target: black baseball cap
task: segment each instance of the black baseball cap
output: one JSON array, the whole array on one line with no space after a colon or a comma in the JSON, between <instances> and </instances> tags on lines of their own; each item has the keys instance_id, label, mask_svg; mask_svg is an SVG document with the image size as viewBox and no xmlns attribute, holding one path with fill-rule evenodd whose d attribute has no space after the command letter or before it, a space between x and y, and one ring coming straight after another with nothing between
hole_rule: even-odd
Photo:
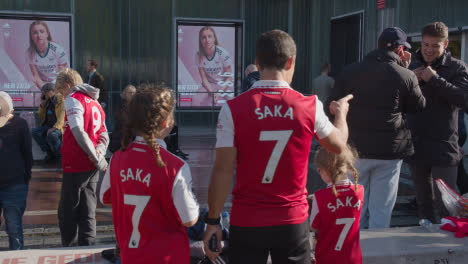
<instances>
[{"instance_id":1,"label":"black baseball cap","mask_svg":"<svg viewBox=\"0 0 468 264\"><path fill-rule=\"evenodd\" d=\"M401 29L398 27L389 27L391 28L387 28L380 34L379 38L379 42L384 41L387 43L388 47L394 46L398 46L402 45L407 48L411 50L411 46L407 41L407 36L405 32Z\"/></svg>"}]
</instances>

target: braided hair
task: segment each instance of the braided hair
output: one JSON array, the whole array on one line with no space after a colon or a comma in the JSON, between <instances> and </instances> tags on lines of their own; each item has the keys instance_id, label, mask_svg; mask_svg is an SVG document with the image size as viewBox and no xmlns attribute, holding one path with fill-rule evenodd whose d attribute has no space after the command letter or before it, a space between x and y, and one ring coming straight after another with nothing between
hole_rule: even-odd
<instances>
[{"instance_id":1,"label":"braided hair","mask_svg":"<svg viewBox=\"0 0 468 264\"><path fill-rule=\"evenodd\" d=\"M332 185L332 191L335 196L338 196L335 185L338 179L341 179L346 176L348 172L352 172L355 183L355 191L357 191L358 173L354 165L358 157L357 151L352 147L348 145L346 149L339 154L336 154L328 151L324 148L319 148L314 158L314 163L320 168L324 168L330 172L330 178Z\"/></svg>"},{"instance_id":2,"label":"braided hair","mask_svg":"<svg viewBox=\"0 0 468 264\"><path fill-rule=\"evenodd\" d=\"M128 103L127 110L123 116L124 124L122 142L122 151L125 151L137 134L141 134L148 145L151 146L154 151L156 158L156 162L159 167L163 167L166 165L162 159L160 153L160 147L155 140L161 133L163 129L162 124L166 120L173 114L175 103L175 97L171 89L165 85L158 85L145 83L139 86L136 93Z\"/></svg>"}]
</instances>

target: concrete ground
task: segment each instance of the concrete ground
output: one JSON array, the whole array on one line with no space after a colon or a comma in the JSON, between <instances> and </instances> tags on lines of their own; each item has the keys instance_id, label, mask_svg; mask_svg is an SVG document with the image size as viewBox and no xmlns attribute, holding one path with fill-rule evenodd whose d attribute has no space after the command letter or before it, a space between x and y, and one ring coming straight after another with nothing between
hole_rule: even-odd
<instances>
[{"instance_id":1,"label":"concrete ground","mask_svg":"<svg viewBox=\"0 0 468 264\"><path fill-rule=\"evenodd\" d=\"M61 169L56 164L46 165L34 165L32 179L30 185L27 204L27 208L24 218L25 242L26 248L36 248L55 247L60 245L60 239L57 218L57 207L60 196L61 176ZM180 127L180 148L190 155L187 161L191 168L193 180L193 189L201 207L207 207L207 191L211 170L215 157L215 128L199 127ZM391 223L392 227L412 226L417 225L418 221L415 209L411 207L411 202L415 196L413 184L406 166L404 166L401 173L397 203L394 210ZM111 209L100 205L97 210L98 243L112 243L115 239L113 232ZM321 180L316 171L314 164L309 164L308 189L310 193L320 186ZM0 233L0 250L6 250L8 246L8 241L2 221L2 225ZM227 210L230 209L231 196L225 204ZM311 151L311 157L315 154Z\"/></svg>"}]
</instances>

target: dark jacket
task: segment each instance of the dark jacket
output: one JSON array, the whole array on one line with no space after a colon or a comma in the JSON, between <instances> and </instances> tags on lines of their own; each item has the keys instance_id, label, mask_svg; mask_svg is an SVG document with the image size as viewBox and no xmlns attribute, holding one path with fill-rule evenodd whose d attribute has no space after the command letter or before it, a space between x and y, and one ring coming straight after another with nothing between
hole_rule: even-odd
<instances>
[{"instance_id":1,"label":"dark jacket","mask_svg":"<svg viewBox=\"0 0 468 264\"><path fill-rule=\"evenodd\" d=\"M260 80L260 75L259 71L256 71L252 72L245 77L242 83L241 93L245 92L250 89L255 82L259 80Z\"/></svg>"},{"instance_id":2,"label":"dark jacket","mask_svg":"<svg viewBox=\"0 0 468 264\"><path fill-rule=\"evenodd\" d=\"M84 81L86 83L87 83L92 86L100 89L100 92L98 100L100 102L107 102L108 100L107 95L107 91L105 90L104 83L104 78L101 74L96 71L95 71L90 80L89 77L89 73L86 77Z\"/></svg>"},{"instance_id":3,"label":"dark jacket","mask_svg":"<svg viewBox=\"0 0 468 264\"><path fill-rule=\"evenodd\" d=\"M5 186L19 184L28 184L31 178L31 172L33 159L32 154L31 135L26 121L18 116L15 116L8 121L4 126L0 128L0 176L0 186Z\"/></svg>"},{"instance_id":4,"label":"dark jacket","mask_svg":"<svg viewBox=\"0 0 468 264\"><path fill-rule=\"evenodd\" d=\"M461 151L458 145L458 109L468 107L468 73L467 66L461 61L452 57L447 50L441 57L430 66L438 73L428 82L421 81L420 84L423 94L426 98L427 102L427 106L425 110L417 114L413 115L409 118L410 125L414 139L415 151L415 155L408 160L410 162L429 164L435 166L456 166L461 158ZM426 65L420 52L417 52L409 68L414 69Z\"/></svg>"},{"instance_id":5,"label":"dark jacket","mask_svg":"<svg viewBox=\"0 0 468 264\"><path fill-rule=\"evenodd\" d=\"M125 99L121 99L118 104L114 108L113 114L114 116L114 129L111 135L110 139L109 150L113 153L120 149L121 147L121 142L123 133L124 121L124 117L127 110L127 103Z\"/></svg>"},{"instance_id":6,"label":"dark jacket","mask_svg":"<svg viewBox=\"0 0 468 264\"><path fill-rule=\"evenodd\" d=\"M418 85L417 79L413 72L403 67L400 58L394 52L382 49L376 49L368 54L363 61L346 67L343 72L336 81L327 105L332 100L336 100L348 94L353 94L354 98L350 102L349 110L347 119L349 128L349 140L351 145L355 146L361 158L386 160L403 158L414 153L411 137L404 114L422 110L425 106L425 100Z\"/></svg>"},{"instance_id":7,"label":"dark jacket","mask_svg":"<svg viewBox=\"0 0 468 264\"><path fill-rule=\"evenodd\" d=\"M53 97L53 98L50 103L54 104L55 112L55 116L57 120L53 126L55 129L60 130L63 135L63 130L65 115L65 100L62 94L58 93ZM47 107L43 107L40 105L39 107L38 114L41 121L41 126L44 126L45 124L46 119Z\"/></svg>"}]
</instances>

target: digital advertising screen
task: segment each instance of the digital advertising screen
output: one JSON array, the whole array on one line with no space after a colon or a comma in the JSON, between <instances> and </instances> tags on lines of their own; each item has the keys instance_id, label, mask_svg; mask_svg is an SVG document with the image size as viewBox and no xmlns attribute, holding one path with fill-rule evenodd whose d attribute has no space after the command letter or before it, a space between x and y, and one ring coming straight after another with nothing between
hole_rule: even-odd
<instances>
[{"instance_id":1,"label":"digital advertising screen","mask_svg":"<svg viewBox=\"0 0 468 264\"><path fill-rule=\"evenodd\" d=\"M40 88L46 83L55 83L58 72L62 69L67 67L71 67L71 22L70 17L43 17L37 16L31 17L0 14L0 90L9 93L13 100L15 108L28 107L38 107L40 100Z\"/></svg>"},{"instance_id":2,"label":"digital advertising screen","mask_svg":"<svg viewBox=\"0 0 468 264\"><path fill-rule=\"evenodd\" d=\"M236 67L240 67L239 58L240 51L237 26L233 24L229 25L223 25L206 23L200 24L177 24L177 82L178 104L179 108L194 108L219 107L228 100L234 98L237 87L237 74Z\"/></svg>"}]
</instances>

